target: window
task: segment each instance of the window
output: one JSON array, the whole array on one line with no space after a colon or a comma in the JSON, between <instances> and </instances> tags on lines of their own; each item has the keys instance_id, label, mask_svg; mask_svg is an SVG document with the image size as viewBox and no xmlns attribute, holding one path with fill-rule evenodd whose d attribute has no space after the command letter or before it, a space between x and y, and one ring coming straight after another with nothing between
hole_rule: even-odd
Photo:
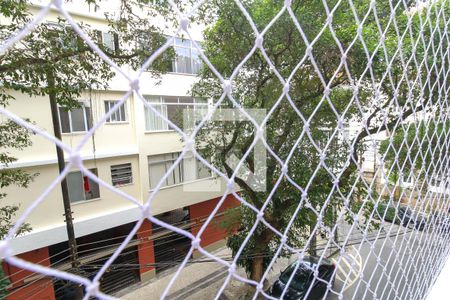
<instances>
[{"instance_id":1,"label":"window","mask_svg":"<svg viewBox=\"0 0 450 300\"><path fill-rule=\"evenodd\" d=\"M131 163L127 163L125 164L115 165L111 166L111 172L112 182L113 186L118 186L132 183L132 170Z\"/></svg>"},{"instance_id":2,"label":"window","mask_svg":"<svg viewBox=\"0 0 450 300\"><path fill-rule=\"evenodd\" d=\"M192 110L196 113L205 114L207 110L208 105L206 100L190 98L190 97L146 96L147 101L152 104L159 113L168 119L181 129L183 129L183 114L184 110ZM149 108L145 107L145 123L147 131L159 131L171 129L165 121Z\"/></svg>"},{"instance_id":3,"label":"window","mask_svg":"<svg viewBox=\"0 0 450 300\"><path fill-rule=\"evenodd\" d=\"M108 32L104 32L99 30L96 30L97 39L99 44L103 45L106 49L112 52L116 52L119 48L119 44L118 35L115 33Z\"/></svg>"},{"instance_id":4,"label":"window","mask_svg":"<svg viewBox=\"0 0 450 300\"><path fill-rule=\"evenodd\" d=\"M92 127L90 116L91 116L91 112L90 108L85 106L84 104L80 104L80 107L67 111L63 108L59 106L59 114L61 130L62 133L84 132Z\"/></svg>"},{"instance_id":5,"label":"window","mask_svg":"<svg viewBox=\"0 0 450 300\"><path fill-rule=\"evenodd\" d=\"M176 55L176 57L172 64L172 72L178 73L193 74L198 74L199 71L202 64L198 50L195 47L192 41L184 39L178 38L174 38L174 48ZM201 44L197 42L197 44Z\"/></svg>"},{"instance_id":6,"label":"window","mask_svg":"<svg viewBox=\"0 0 450 300\"><path fill-rule=\"evenodd\" d=\"M211 177L211 170L205 165L197 159L189 152L188 152L183 160L184 168L184 177L185 181L191 181L199 179Z\"/></svg>"},{"instance_id":7,"label":"window","mask_svg":"<svg viewBox=\"0 0 450 300\"><path fill-rule=\"evenodd\" d=\"M211 173L209 169L191 155L187 154L183 160L175 167L162 185L162 187L174 185L199 179L211 177ZM163 176L167 173L169 169L179 157L180 153L169 153L167 154L148 156L150 186L150 189L154 189Z\"/></svg>"},{"instance_id":8,"label":"window","mask_svg":"<svg viewBox=\"0 0 450 300\"><path fill-rule=\"evenodd\" d=\"M127 121L126 114L125 103L123 103L123 104L105 121L109 123L118 122L125 122ZM119 101L105 101L105 114L109 112Z\"/></svg>"},{"instance_id":9,"label":"window","mask_svg":"<svg viewBox=\"0 0 450 300\"><path fill-rule=\"evenodd\" d=\"M175 160L179 157L179 153L168 153L170 154L157 155L148 157L149 168L150 188L154 189L163 176L166 174L170 167L174 164ZM182 182L183 166L182 162L177 166L166 179L162 186L162 187L177 184Z\"/></svg>"},{"instance_id":10,"label":"window","mask_svg":"<svg viewBox=\"0 0 450 300\"><path fill-rule=\"evenodd\" d=\"M96 182L92 180L80 171L75 171L68 174L66 178L68 187L69 199L71 203L83 201L93 199L100 198L99 186ZM88 170L97 176L97 169L90 169Z\"/></svg>"},{"instance_id":11,"label":"window","mask_svg":"<svg viewBox=\"0 0 450 300\"><path fill-rule=\"evenodd\" d=\"M46 22L45 25L48 30L49 34L48 38L51 43L55 46L65 50L77 50L78 46L79 37L74 31L71 26L68 26L62 22Z\"/></svg>"}]
</instances>

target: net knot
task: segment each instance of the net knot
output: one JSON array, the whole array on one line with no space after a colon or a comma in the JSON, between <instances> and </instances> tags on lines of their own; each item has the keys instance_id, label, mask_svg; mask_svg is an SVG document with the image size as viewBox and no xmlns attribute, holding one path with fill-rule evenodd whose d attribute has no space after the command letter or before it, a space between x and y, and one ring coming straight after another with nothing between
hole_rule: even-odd
<instances>
[{"instance_id":1,"label":"net knot","mask_svg":"<svg viewBox=\"0 0 450 300\"><path fill-rule=\"evenodd\" d=\"M189 20L187 16L183 15L180 18L180 27L183 31L187 31L188 29L189 24Z\"/></svg>"},{"instance_id":2,"label":"net knot","mask_svg":"<svg viewBox=\"0 0 450 300\"><path fill-rule=\"evenodd\" d=\"M264 135L264 129L260 127L259 127L256 132L256 134L255 138L258 139L263 139Z\"/></svg>"},{"instance_id":3,"label":"net knot","mask_svg":"<svg viewBox=\"0 0 450 300\"><path fill-rule=\"evenodd\" d=\"M289 93L290 85L288 82L284 84L283 91L284 94L288 94Z\"/></svg>"},{"instance_id":4,"label":"net knot","mask_svg":"<svg viewBox=\"0 0 450 300\"><path fill-rule=\"evenodd\" d=\"M259 292L263 291L263 285L264 284L260 283L256 286L257 291Z\"/></svg>"},{"instance_id":5,"label":"net knot","mask_svg":"<svg viewBox=\"0 0 450 300\"><path fill-rule=\"evenodd\" d=\"M234 274L236 271L236 265L237 264L233 263L229 266L228 271L230 274Z\"/></svg>"},{"instance_id":6,"label":"net knot","mask_svg":"<svg viewBox=\"0 0 450 300\"><path fill-rule=\"evenodd\" d=\"M227 185L227 189L228 191L232 191L234 188L234 182L231 178L229 181L228 179Z\"/></svg>"},{"instance_id":7,"label":"net knot","mask_svg":"<svg viewBox=\"0 0 450 300\"><path fill-rule=\"evenodd\" d=\"M264 215L264 212L263 211L259 211L257 215L257 219L259 220L263 219Z\"/></svg>"},{"instance_id":8,"label":"net knot","mask_svg":"<svg viewBox=\"0 0 450 300\"><path fill-rule=\"evenodd\" d=\"M303 126L303 128L305 132L309 132L310 130L309 123L305 123Z\"/></svg>"},{"instance_id":9,"label":"net knot","mask_svg":"<svg viewBox=\"0 0 450 300\"><path fill-rule=\"evenodd\" d=\"M193 248L196 249L198 249L200 246L201 239L199 238L195 238L191 243Z\"/></svg>"},{"instance_id":10,"label":"net knot","mask_svg":"<svg viewBox=\"0 0 450 300\"><path fill-rule=\"evenodd\" d=\"M222 83L223 90L226 94L230 94L232 89L231 82L230 80L224 80L223 85Z\"/></svg>"},{"instance_id":11,"label":"net knot","mask_svg":"<svg viewBox=\"0 0 450 300\"><path fill-rule=\"evenodd\" d=\"M329 14L326 19L326 22L329 24L331 24L333 19L333 15L331 14Z\"/></svg>"},{"instance_id":12,"label":"net knot","mask_svg":"<svg viewBox=\"0 0 450 300\"><path fill-rule=\"evenodd\" d=\"M263 47L263 43L264 39L262 35L258 35L256 39L255 38L255 43L256 47L262 49Z\"/></svg>"},{"instance_id":13,"label":"net knot","mask_svg":"<svg viewBox=\"0 0 450 300\"><path fill-rule=\"evenodd\" d=\"M142 211L142 215L144 219L149 217L151 214L150 208L150 204L148 203L147 203L143 205L141 209Z\"/></svg>"},{"instance_id":14,"label":"net knot","mask_svg":"<svg viewBox=\"0 0 450 300\"><path fill-rule=\"evenodd\" d=\"M83 163L80 152L76 151L75 151L71 153L70 158L71 163L72 163L77 166L77 167L81 169L83 165Z\"/></svg>"},{"instance_id":15,"label":"net knot","mask_svg":"<svg viewBox=\"0 0 450 300\"><path fill-rule=\"evenodd\" d=\"M187 138L185 141L185 149L188 151L192 151L193 153L195 143L193 139L191 138Z\"/></svg>"},{"instance_id":16,"label":"net knot","mask_svg":"<svg viewBox=\"0 0 450 300\"><path fill-rule=\"evenodd\" d=\"M130 83L130 88L135 91L138 92L140 88L140 83L139 79L134 79L136 80L132 80Z\"/></svg>"},{"instance_id":17,"label":"net knot","mask_svg":"<svg viewBox=\"0 0 450 300\"><path fill-rule=\"evenodd\" d=\"M92 282L91 284L86 287L86 293L90 295L96 295L99 291L99 283L97 280L96 282Z\"/></svg>"}]
</instances>

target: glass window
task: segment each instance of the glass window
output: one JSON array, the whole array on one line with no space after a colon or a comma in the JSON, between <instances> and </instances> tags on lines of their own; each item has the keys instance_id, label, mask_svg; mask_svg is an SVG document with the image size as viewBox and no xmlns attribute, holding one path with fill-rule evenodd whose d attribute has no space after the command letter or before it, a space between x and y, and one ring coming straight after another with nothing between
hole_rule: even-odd
<instances>
[{"instance_id":1,"label":"glass window","mask_svg":"<svg viewBox=\"0 0 450 300\"><path fill-rule=\"evenodd\" d=\"M112 182L113 186L118 186L132 183L132 168L131 163L127 163L125 164L115 165L111 166L111 172Z\"/></svg>"},{"instance_id":2,"label":"glass window","mask_svg":"<svg viewBox=\"0 0 450 300\"><path fill-rule=\"evenodd\" d=\"M195 47L194 43L187 39L175 38L174 41L174 48L176 56L172 64L172 72L178 73L193 74L197 74L201 68L202 62L200 58L198 50ZM196 44L200 46L200 42Z\"/></svg>"},{"instance_id":3,"label":"glass window","mask_svg":"<svg viewBox=\"0 0 450 300\"><path fill-rule=\"evenodd\" d=\"M70 123L69 112L61 108L59 108L59 114L61 126L61 132L66 133L71 132L70 125Z\"/></svg>"},{"instance_id":4,"label":"glass window","mask_svg":"<svg viewBox=\"0 0 450 300\"><path fill-rule=\"evenodd\" d=\"M70 202L78 202L93 199L100 198L99 186L98 184L80 171L75 171L68 174L66 178L68 187L69 198ZM88 170L97 176L97 169L90 169Z\"/></svg>"},{"instance_id":5,"label":"glass window","mask_svg":"<svg viewBox=\"0 0 450 300\"><path fill-rule=\"evenodd\" d=\"M170 167L174 164L175 160L179 157L179 153L168 153L170 154L157 155L148 157L149 167L150 188L154 189L163 176L168 172ZM183 182L183 163L178 164L165 180L161 187L168 186L176 184Z\"/></svg>"},{"instance_id":6,"label":"glass window","mask_svg":"<svg viewBox=\"0 0 450 300\"><path fill-rule=\"evenodd\" d=\"M102 42L105 47L112 51L115 51L115 45L114 34L109 32L102 32Z\"/></svg>"},{"instance_id":7,"label":"glass window","mask_svg":"<svg viewBox=\"0 0 450 300\"><path fill-rule=\"evenodd\" d=\"M168 124L152 110L149 108L145 107L145 125L147 131L157 131L168 130ZM167 106L162 104L161 97L157 96L145 96L146 100L154 106L155 110L159 112L163 116L167 117Z\"/></svg>"},{"instance_id":8,"label":"glass window","mask_svg":"<svg viewBox=\"0 0 450 300\"><path fill-rule=\"evenodd\" d=\"M127 121L125 103L123 103L123 104L119 106L117 110L105 121L109 123L116 122L125 122ZM105 101L105 113L107 113L120 101Z\"/></svg>"},{"instance_id":9,"label":"glass window","mask_svg":"<svg viewBox=\"0 0 450 300\"><path fill-rule=\"evenodd\" d=\"M190 49L188 48L179 47L175 47L176 59L175 57L174 66L174 72L181 73L193 74L191 66L191 60Z\"/></svg>"},{"instance_id":10,"label":"glass window","mask_svg":"<svg viewBox=\"0 0 450 300\"><path fill-rule=\"evenodd\" d=\"M202 61L200 57L199 51L195 48L192 48L191 51L192 74L198 74L202 65Z\"/></svg>"},{"instance_id":11,"label":"glass window","mask_svg":"<svg viewBox=\"0 0 450 300\"><path fill-rule=\"evenodd\" d=\"M50 33L49 40L56 46L66 50L77 50L77 41L78 37L74 31L70 26L66 26L62 23L56 22L48 22L44 24L48 29Z\"/></svg>"},{"instance_id":12,"label":"glass window","mask_svg":"<svg viewBox=\"0 0 450 300\"><path fill-rule=\"evenodd\" d=\"M72 109L73 110L67 111L60 107L59 110L59 116L61 128L61 133L84 132L88 130L88 129L92 127L90 116L91 116L91 112L90 108L86 107L81 103L81 107Z\"/></svg>"},{"instance_id":13,"label":"glass window","mask_svg":"<svg viewBox=\"0 0 450 300\"><path fill-rule=\"evenodd\" d=\"M202 161L197 160L197 169L196 167L197 173L196 172L197 179L212 177L211 176L211 170L205 165L201 162Z\"/></svg>"},{"instance_id":14,"label":"glass window","mask_svg":"<svg viewBox=\"0 0 450 300\"><path fill-rule=\"evenodd\" d=\"M196 159L195 159L193 155L188 153L180 163L175 167L167 178L166 178L161 187L169 186L199 179L211 177L211 173L209 169ZM148 156L150 185L150 189L154 189L163 176L169 171L169 169L179 157L180 153L169 153L167 154Z\"/></svg>"},{"instance_id":15,"label":"glass window","mask_svg":"<svg viewBox=\"0 0 450 300\"><path fill-rule=\"evenodd\" d=\"M196 113L200 113L202 116L207 113L208 105L207 101L188 97L152 96L146 96L147 101L154 105L155 109L181 129L184 129L184 111L188 110L192 110ZM154 112L150 109L146 107L145 110L146 131L170 130L168 123L166 122Z\"/></svg>"},{"instance_id":16,"label":"glass window","mask_svg":"<svg viewBox=\"0 0 450 300\"><path fill-rule=\"evenodd\" d=\"M86 120L85 115L84 108L78 108L71 111L71 119L72 131L80 132L86 130Z\"/></svg>"}]
</instances>

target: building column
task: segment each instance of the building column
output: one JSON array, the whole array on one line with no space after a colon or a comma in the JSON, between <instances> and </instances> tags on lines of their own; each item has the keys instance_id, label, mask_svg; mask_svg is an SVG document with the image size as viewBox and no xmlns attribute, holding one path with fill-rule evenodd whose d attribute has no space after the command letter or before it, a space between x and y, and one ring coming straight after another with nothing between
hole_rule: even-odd
<instances>
[{"instance_id":1,"label":"building column","mask_svg":"<svg viewBox=\"0 0 450 300\"><path fill-rule=\"evenodd\" d=\"M152 225L150 221L146 219L141 226L137 233L137 236L139 241L138 248L138 256L140 267L139 271L142 283L149 280L155 276L155 267L152 265L155 263L154 248L152 237Z\"/></svg>"},{"instance_id":2,"label":"building column","mask_svg":"<svg viewBox=\"0 0 450 300\"><path fill-rule=\"evenodd\" d=\"M227 209L239 206L239 202L232 194L228 195L213 219L208 225L200 238L201 240L200 245L209 251L213 251L225 245L228 234L227 229L222 227L220 223L223 221L223 214ZM221 198L217 198L209 200L189 206L190 218L192 224L191 231L194 236L198 233L205 220L211 213L219 202ZM198 257L199 255L198 251L194 252L194 257Z\"/></svg>"},{"instance_id":3,"label":"building column","mask_svg":"<svg viewBox=\"0 0 450 300\"><path fill-rule=\"evenodd\" d=\"M3 262L2 265L5 276L7 276L10 282L8 290L9 293L7 299L9 300L30 299L51 300L55 299L53 283L52 279L39 274L34 273ZM50 263L48 247L41 248L17 255L17 257L29 262L39 264L43 266L49 267Z\"/></svg>"}]
</instances>

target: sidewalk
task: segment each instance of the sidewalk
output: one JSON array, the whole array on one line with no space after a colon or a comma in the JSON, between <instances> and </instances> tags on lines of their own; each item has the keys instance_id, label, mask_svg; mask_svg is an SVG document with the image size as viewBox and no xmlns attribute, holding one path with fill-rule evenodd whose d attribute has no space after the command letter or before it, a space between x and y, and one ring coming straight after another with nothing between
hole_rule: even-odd
<instances>
[{"instance_id":1,"label":"sidewalk","mask_svg":"<svg viewBox=\"0 0 450 300\"><path fill-rule=\"evenodd\" d=\"M437 300L450 299L448 286L450 281L450 256L449 256L443 268L436 281L432 287L430 292L427 298L427 300Z\"/></svg>"},{"instance_id":2,"label":"sidewalk","mask_svg":"<svg viewBox=\"0 0 450 300\"><path fill-rule=\"evenodd\" d=\"M189 264L182 271L170 290L166 299L186 299L190 300L213 299L225 280L228 274L228 268L225 266L216 262L211 262L209 258L200 258ZM175 273L175 268L171 273L154 279L139 286L130 287L130 290L121 293L121 298L130 300L145 299L153 300L159 299ZM245 288L243 283L236 280L231 280L220 299L239 299L238 294ZM269 282L276 278L288 264L288 259L279 258L269 274ZM213 252L214 255L223 258L231 258L231 251L225 247ZM241 276L246 276L243 268L238 268L237 273ZM208 260L204 262L200 261Z\"/></svg>"}]
</instances>

